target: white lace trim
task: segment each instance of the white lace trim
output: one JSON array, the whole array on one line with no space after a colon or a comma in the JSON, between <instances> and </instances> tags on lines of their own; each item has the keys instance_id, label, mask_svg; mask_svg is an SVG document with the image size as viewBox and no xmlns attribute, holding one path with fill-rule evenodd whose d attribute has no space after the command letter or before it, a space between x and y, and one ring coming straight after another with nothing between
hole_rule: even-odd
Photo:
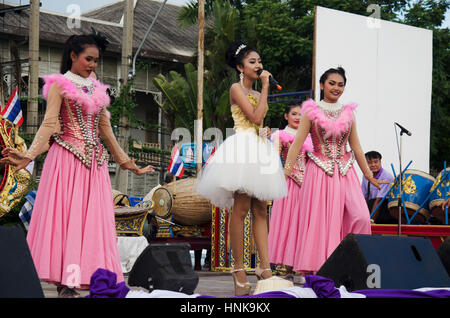
<instances>
[{"instance_id":1,"label":"white lace trim","mask_svg":"<svg viewBox=\"0 0 450 318\"><path fill-rule=\"evenodd\" d=\"M292 128L288 126L287 125L284 129L285 131L295 136L297 132L297 130Z\"/></svg>"},{"instance_id":2,"label":"white lace trim","mask_svg":"<svg viewBox=\"0 0 450 318\"><path fill-rule=\"evenodd\" d=\"M78 89L83 90L84 86L88 89L88 93L92 93L94 85L94 82L89 78L85 78L79 75L75 74L70 71L68 71L64 74L64 78L65 77L71 81L76 85Z\"/></svg>"},{"instance_id":3,"label":"white lace trim","mask_svg":"<svg viewBox=\"0 0 450 318\"><path fill-rule=\"evenodd\" d=\"M342 104L338 102L334 103L330 103L326 102L323 100L322 100L317 103L317 104L320 108L324 109L324 110L332 112L340 110L343 106Z\"/></svg>"}]
</instances>

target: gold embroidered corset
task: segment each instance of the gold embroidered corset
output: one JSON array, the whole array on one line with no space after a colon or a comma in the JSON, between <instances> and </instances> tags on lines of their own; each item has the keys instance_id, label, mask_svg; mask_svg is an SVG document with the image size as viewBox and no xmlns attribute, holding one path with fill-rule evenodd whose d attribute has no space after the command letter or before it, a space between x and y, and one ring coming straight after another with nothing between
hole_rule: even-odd
<instances>
[{"instance_id":1,"label":"gold embroidered corset","mask_svg":"<svg viewBox=\"0 0 450 318\"><path fill-rule=\"evenodd\" d=\"M306 165L307 157L305 152L304 151L300 151L293 166L289 177L292 178L300 187L302 184ZM280 151L281 158L283 163L285 163L287 158L288 152L292 142L288 141L281 143L281 153Z\"/></svg>"},{"instance_id":2,"label":"gold embroidered corset","mask_svg":"<svg viewBox=\"0 0 450 318\"><path fill-rule=\"evenodd\" d=\"M97 113L88 113L84 111L82 106L73 100L67 98L63 98L59 116L60 126L60 133L54 133L52 136L54 141L74 154L77 158L81 160L84 165L89 168L91 167L92 154L94 154L99 167L108 161L109 156L107 151L103 147L100 141L98 126L100 115L104 108Z\"/></svg>"},{"instance_id":3,"label":"gold embroidered corset","mask_svg":"<svg viewBox=\"0 0 450 318\"><path fill-rule=\"evenodd\" d=\"M233 128L235 132L253 132L257 135L259 135L259 130L263 125L258 125L251 122L246 116L242 110L237 104L232 104L231 109L232 117L234 121L234 128ZM247 97L253 107L256 108L258 104L258 98L248 93ZM266 107L265 115L268 111L268 107Z\"/></svg>"},{"instance_id":4,"label":"gold embroidered corset","mask_svg":"<svg viewBox=\"0 0 450 318\"><path fill-rule=\"evenodd\" d=\"M320 123L320 121L313 121L310 130L311 138L313 145L313 151L308 151L307 153L308 157L324 171L328 176L333 176L334 170L334 164L336 163L339 171L342 176L345 176L348 171L352 166L355 160L355 156L353 151L347 151L347 144L351 129L350 125L337 134L329 134L325 128ZM322 111L326 121L336 122L345 110L347 112L351 110L343 108L335 111L330 111L319 108Z\"/></svg>"}]
</instances>

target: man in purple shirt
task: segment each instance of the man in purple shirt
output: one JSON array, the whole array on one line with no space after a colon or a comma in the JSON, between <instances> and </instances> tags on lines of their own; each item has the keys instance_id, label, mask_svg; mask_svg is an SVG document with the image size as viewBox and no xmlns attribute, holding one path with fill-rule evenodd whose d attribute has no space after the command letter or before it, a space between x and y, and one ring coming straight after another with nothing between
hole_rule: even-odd
<instances>
[{"instance_id":1,"label":"man in purple shirt","mask_svg":"<svg viewBox=\"0 0 450 318\"><path fill-rule=\"evenodd\" d=\"M389 190L391 184L380 184L380 191L375 186L371 185L365 177L363 177L362 184L362 191L368 205L370 213L373 212ZM391 182L395 178L388 171L383 169L381 163L382 155L376 151L370 151L365 154L365 156L369 167L373 174L374 178ZM390 215L387 206L387 197L372 217L375 223L382 224L394 224L398 222Z\"/></svg>"}]
</instances>

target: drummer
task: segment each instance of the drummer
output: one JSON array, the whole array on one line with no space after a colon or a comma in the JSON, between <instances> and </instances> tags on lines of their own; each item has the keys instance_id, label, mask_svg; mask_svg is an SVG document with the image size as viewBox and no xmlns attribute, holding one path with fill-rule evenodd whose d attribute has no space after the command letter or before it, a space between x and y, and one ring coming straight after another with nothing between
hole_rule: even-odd
<instances>
[{"instance_id":1,"label":"drummer","mask_svg":"<svg viewBox=\"0 0 450 318\"><path fill-rule=\"evenodd\" d=\"M363 176L362 185L362 191L367 203L370 213L374 211L390 189L390 184L380 184L380 189L377 188L369 183L367 179ZM376 151L370 151L365 154L365 156L367 163L375 179L391 181L395 178L388 171L382 168L382 162L381 164L382 155ZM372 218L375 223L382 224L394 224L397 222L389 213L387 205L387 200L384 200L382 204Z\"/></svg>"}]
</instances>

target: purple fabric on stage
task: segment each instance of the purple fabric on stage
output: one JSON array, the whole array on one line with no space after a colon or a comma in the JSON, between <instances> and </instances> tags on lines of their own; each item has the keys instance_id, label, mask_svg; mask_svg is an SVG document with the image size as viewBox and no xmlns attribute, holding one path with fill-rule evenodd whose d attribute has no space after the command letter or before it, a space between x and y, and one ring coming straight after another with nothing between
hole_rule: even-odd
<instances>
[{"instance_id":1,"label":"purple fabric on stage","mask_svg":"<svg viewBox=\"0 0 450 318\"><path fill-rule=\"evenodd\" d=\"M85 298L125 298L129 291L130 290L123 281L117 285L117 274L106 269L98 268L91 277L90 284L90 294Z\"/></svg>"},{"instance_id":2,"label":"purple fabric on stage","mask_svg":"<svg viewBox=\"0 0 450 318\"><path fill-rule=\"evenodd\" d=\"M334 286L334 281L328 278L323 277L314 275L305 275L305 281L304 288L311 288L316 294L318 298L340 298L341 296L339 290Z\"/></svg>"},{"instance_id":3,"label":"purple fabric on stage","mask_svg":"<svg viewBox=\"0 0 450 318\"><path fill-rule=\"evenodd\" d=\"M358 290L353 292L363 294L368 298L450 298L450 290L440 289L436 289L428 291L407 290L401 289L369 289L365 290Z\"/></svg>"}]
</instances>

